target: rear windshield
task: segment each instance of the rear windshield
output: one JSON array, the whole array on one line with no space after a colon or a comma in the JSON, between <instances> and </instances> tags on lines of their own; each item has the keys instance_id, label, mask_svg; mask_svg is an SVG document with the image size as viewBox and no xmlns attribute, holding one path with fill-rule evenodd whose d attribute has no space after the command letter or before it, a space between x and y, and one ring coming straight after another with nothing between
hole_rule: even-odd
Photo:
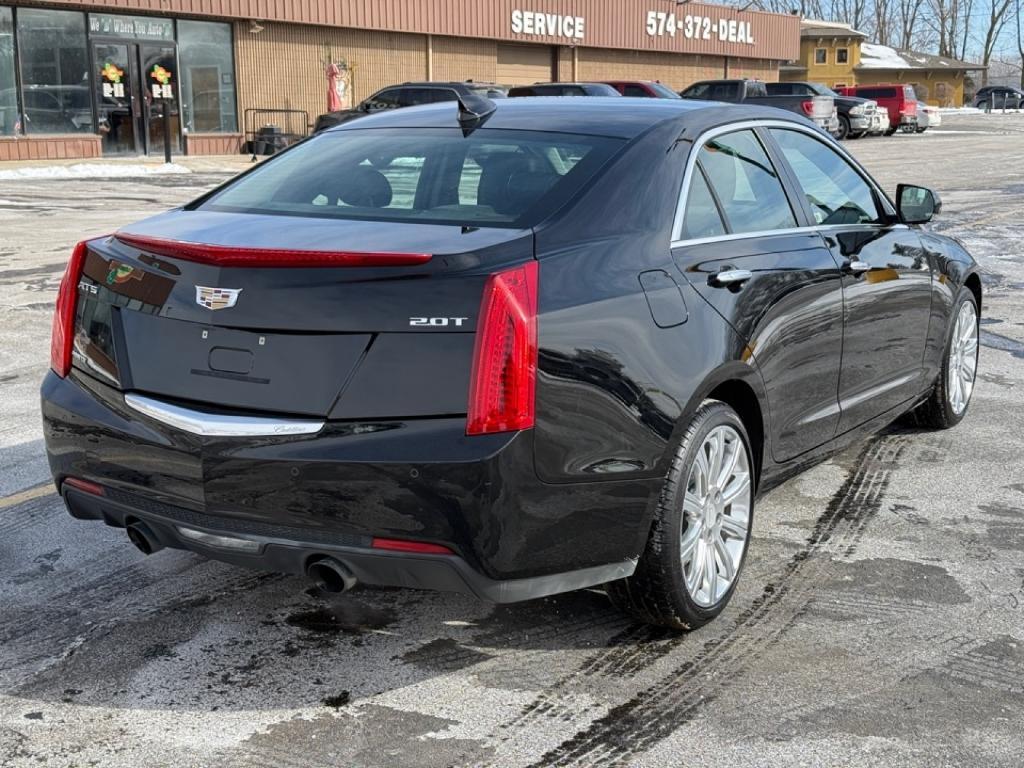
<instances>
[{"instance_id":1,"label":"rear windshield","mask_svg":"<svg viewBox=\"0 0 1024 768\"><path fill-rule=\"evenodd\" d=\"M531 227L572 196L625 142L620 139L573 134L479 129L464 137L459 129L403 129L351 129L321 134L286 152L199 202L196 208L204 210L348 219L508 227Z\"/></svg>"}]
</instances>

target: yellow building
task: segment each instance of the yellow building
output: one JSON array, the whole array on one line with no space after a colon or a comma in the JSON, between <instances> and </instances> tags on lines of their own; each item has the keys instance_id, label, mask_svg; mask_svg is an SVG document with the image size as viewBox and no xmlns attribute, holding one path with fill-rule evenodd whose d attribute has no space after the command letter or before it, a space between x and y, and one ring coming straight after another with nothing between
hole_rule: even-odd
<instances>
[{"instance_id":1,"label":"yellow building","mask_svg":"<svg viewBox=\"0 0 1024 768\"><path fill-rule=\"evenodd\" d=\"M846 24L804 19L801 23L800 59L780 66L780 80L785 81L806 81L822 83L833 88L857 85L886 84L909 84L914 86L920 100L940 106L962 106L964 102L964 85L966 73L985 69L982 65L911 51L903 51L867 42L865 34Z\"/></svg>"}]
</instances>

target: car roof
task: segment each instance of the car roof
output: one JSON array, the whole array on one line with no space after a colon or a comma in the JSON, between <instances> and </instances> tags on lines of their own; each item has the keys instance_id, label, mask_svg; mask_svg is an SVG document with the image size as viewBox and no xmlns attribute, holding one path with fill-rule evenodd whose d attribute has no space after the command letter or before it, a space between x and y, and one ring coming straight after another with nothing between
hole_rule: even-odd
<instances>
[{"instance_id":1,"label":"car roof","mask_svg":"<svg viewBox=\"0 0 1024 768\"><path fill-rule=\"evenodd\" d=\"M522 97L514 99L494 100L495 111L484 121L487 129L524 130L572 133L630 139L667 120L680 120L698 132L709 126L746 120L770 119L812 125L809 121L793 113L766 106L730 104L697 100L649 99L624 99L620 97ZM374 128L445 128L458 126L455 102L444 102L379 112L328 129L325 133Z\"/></svg>"}]
</instances>

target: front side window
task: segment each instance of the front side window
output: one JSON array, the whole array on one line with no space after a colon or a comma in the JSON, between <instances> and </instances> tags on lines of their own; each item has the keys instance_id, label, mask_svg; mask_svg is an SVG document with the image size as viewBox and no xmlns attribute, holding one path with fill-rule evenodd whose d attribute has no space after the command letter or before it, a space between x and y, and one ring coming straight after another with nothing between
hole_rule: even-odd
<instances>
[{"instance_id":1,"label":"front side window","mask_svg":"<svg viewBox=\"0 0 1024 768\"><path fill-rule=\"evenodd\" d=\"M363 104L366 111L377 111L397 108L402 106L400 102L401 94L402 89L395 88L382 91L372 96Z\"/></svg>"},{"instance_id":2,"label":"front side window","mask_svg":"<svg viewBox=\"0 0 1024 768\"><path fill-rule=\"evenodd\" d=\"M189 132L206 133L234 132L238 129L232 50L232 36L231 25L226 23L180 20L178 24L178 55L181 72L181 82L185 127Z\"/></svg>"},{"instance_id":3,"label":"front side window","mask_svg":"<svg viewBox=\"0 0 1024 768\"><path fill-rule=\"evenodd\" d=\"M706 82L702 82L689 87L683 93L686 98L697 99L708 99L711 91L711 84Z\"/></svg>"},{"instance_id":4,"label":"front side window","mask_svg":"<svg viewBox=\"0 0 1024 768\"><path fill-rule=\"evenodd\" d=\"M823 225L878 223L881 219L876 199L868 182L842 157L830 147L805 133L792 130L771 128L770 132L778 144L792 169L812 211L816 223Z\"/></svg>"},{"instance_id":5,"label":"front side window","mask_svg":"<svg viewBox=\"0 0 1024 768\"><path fill-rule=\"evenodd\" d=\"M17 15L17 25L26 133L42 134L93 132L89 72L90 68L86 45L85 15L81 13L27 8L20 8Z\"/></svg>"},{"instance_id":6,"label":"front side window","mask_svg":"<svg viewBox=\"0 0 1024 768\"><path fill-rule=\"evenodd\" d=\"M9 7L0 7L0 135L11 135L16 132L18 125L18 113L15 77L12 13Z\"/></svg>"},{"instance_id":7,"label":"front side window","mask_svg":"<svg viewBox=\"0 0 1024 768\"><path fill-rule=\"evenodd\" d=\"M208 210L360 220L489 226L530 227L569 198L603 165L622 144L622 140L572 134L478 129L466 137L457 129L354 129L319 135L229 184L196 207Z\"/></svg>"},{"instance_id":8,"label":"front side window","mask_svg":"<svg viewBox=\"0 0 1024 768\"><path fill-rule=\"evenodd\" d=\"M649 95L645 89L637 85L628 84L623 87L622 95L629 97L648 97Z\"/></svg>"},{"instance_id":9,"label":"front side window","mask_svg":"<svg viewBox=\"0 0 1024 768\"><path fill-rule=\"evenodd\" d=\"M823 48L816 48L814 54L814 60L816 65L823 65L827 63L827 49Z\"/></svg>"},{"instance_id":10,"label":"front side window","mask_svg":"<svg viewBox=\"0 0 1024 768\"><path fill-rule=\"evenodd\" d=\"M732 234L791 228L796 226L796 221L778 174L753 131L743 130L722 135L708 141L700 150L697 164L703 171L720 204L726 225Z\"/></svg>"}]
</instances>

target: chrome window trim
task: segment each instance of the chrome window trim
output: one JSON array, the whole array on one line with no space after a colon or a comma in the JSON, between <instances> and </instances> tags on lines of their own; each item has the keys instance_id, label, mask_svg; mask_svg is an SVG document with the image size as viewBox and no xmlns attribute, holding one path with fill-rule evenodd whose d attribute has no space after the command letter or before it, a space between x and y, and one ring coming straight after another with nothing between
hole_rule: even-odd
<instances>
[{"instance_id":1,"label":"chrome window trim","mask_svg":"<svg viewBox=\"0 0 1024 768\"><path fill-rule=\"evenodd\" d=\"M879 186L853 157L842 146L833 146L823 139L823 133L817 128L783 120L764 119L760 120L747 120L714 127L702 133L694 140L685 170L672 228L670 247L721 241L745 239L764 236L815 232L830 229L847 229L851 226L877 227L877 224L839 225L811 225L800 227L721 235L702 238L682 238L682 230L688 193L700 148L708 141L723 134L759 128L780 128L802 132L823 143L843 157L875 192L889 215L895 215L886 195ZM902 224L897 224L893 227L907 228Z\"/></svg>"},{"instance_id":2,"label":"chrome window trim","mask_svg":"<svg viewBox=\"0 0 1024 768\"><path fill-rule=\"evenodd\" d=\"M208 413L174 405L134 393L127 393L124 398L127 406L162 423L192 434L207 437L253 437L303 435L318 433L326 423L322 420L296 419L278 419L266 417L255 417Z\"/></svg>"}]
</instances>

